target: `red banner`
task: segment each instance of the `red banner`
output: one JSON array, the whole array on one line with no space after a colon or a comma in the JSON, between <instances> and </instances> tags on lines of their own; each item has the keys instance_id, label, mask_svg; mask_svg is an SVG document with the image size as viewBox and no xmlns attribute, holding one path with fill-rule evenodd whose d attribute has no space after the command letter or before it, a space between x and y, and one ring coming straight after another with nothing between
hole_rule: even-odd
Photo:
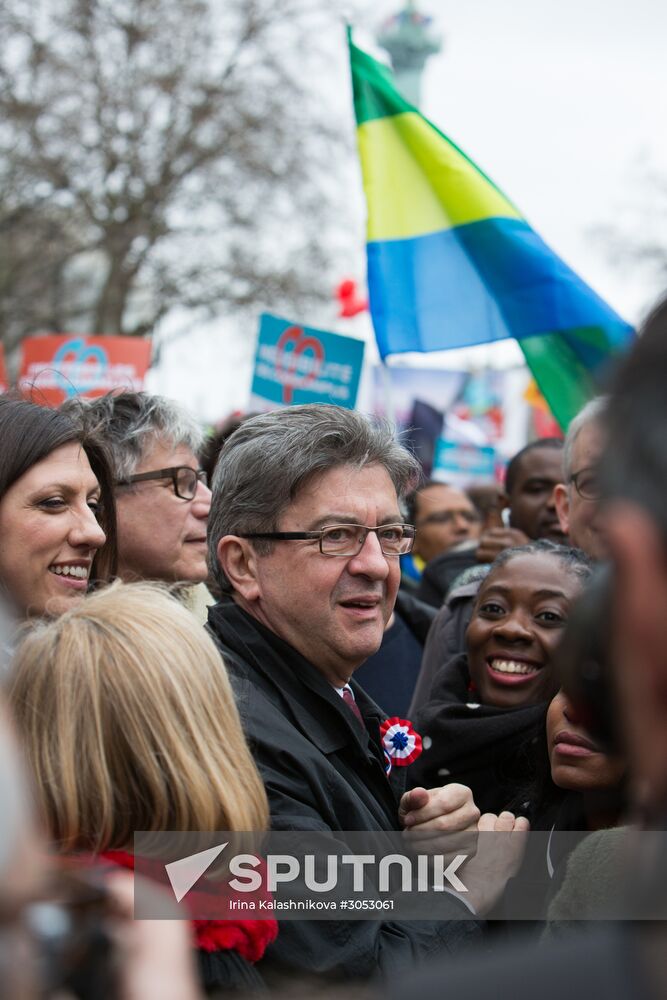
<instances>
[{"instance_id":1,"label":"red banner","mask_svg":"<svg viewBox=\"0 0 667 1000\"><path fill-rule=\"evenodd\" d=\"M6 392L8 388L8 382L5 363L3 344L0 344L0 394Z\"/></svg>"},{"instance_id":2,"label":"red banner","mask_svg":"<svg viewBox=\"0 0 667 1000\"><path fill-rule=\"evenodd\" d=\"M35 401L56 406L75 395L95 397L114 389L142 390L151 355L151 341L143 339L119 336L48 335L28 338L22 342L22 358L19 384L23 392Z\"/></svg>"}]
</instances>

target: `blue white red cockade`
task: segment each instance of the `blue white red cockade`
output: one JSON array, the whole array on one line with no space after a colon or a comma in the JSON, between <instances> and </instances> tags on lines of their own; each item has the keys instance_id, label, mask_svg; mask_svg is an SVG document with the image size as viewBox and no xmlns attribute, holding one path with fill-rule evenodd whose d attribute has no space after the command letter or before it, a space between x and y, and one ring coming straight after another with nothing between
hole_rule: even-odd
<instances>
[{"instance_id":1,"label":"blue white red cockade","mask_svg":"<svg viewBox=\"0 0 667 1000\"><path fill-rule=\"evenodd\" d=\"M393 766L407 766L419 757L423 749L421 736L414 730L410 721L391 716L383 722L380 727L381 740L384 751Z\"/></svg>"}]
</instances>

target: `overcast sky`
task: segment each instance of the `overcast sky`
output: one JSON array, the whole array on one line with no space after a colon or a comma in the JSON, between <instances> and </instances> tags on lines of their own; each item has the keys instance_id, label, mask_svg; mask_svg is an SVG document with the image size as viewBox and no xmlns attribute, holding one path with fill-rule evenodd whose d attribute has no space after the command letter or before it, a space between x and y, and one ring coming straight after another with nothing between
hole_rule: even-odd
<instances>
[{"instance_id":1,"label":"overcast sky","mask_svg":"<svg viewBox=\"0 0 667 1000\"><path fill-rule=\"evenodd\" d=\"M611 269L601 248L589 237L592 227L613 222L636 231L647 222L641 211L645 194L640 189L645 165L667 172L667 4L662 0L429 0L420 0L420 9L433 14L444 39L443 51L430 60L424 77L422 108L511 198L548 243L632 321L645 304L646 281L631 281ZM393 10L394 5L383 0L382 9Z\"/></svg>"},{"instance_id":2,"label":"overcast sky","mask_svg":"<svg viewBox=\"0 0 667 1000\"><path fill-rule=\"evenodd\" d=\"M667 1L657 0L420 0L418 9L433 15L443 38L443 51L430 60L423 81L422 110L504 190L543 238L630 322L637 322L659 290L658 282L639 270L614 268L591 232L597 225L616 224L634 238L657 227L655 212L650 214L651 192L643 177L648 169L667 175ZM361 46L372 47L372 32L385 14L397 11L402 3L377 0L357 22L355 39ZM349 114L349 72L341 27L331 83L343 115ZM165 351L165 363L155 389L177 395L177 373L183 369L182 348ZM359 188L359 227L351 236L355 245L363 246L363 205ZM514 345L500 352L506 364L520 355ZM242 377L234 383L232 405L240 406ZM667 246L664 228L667 198L664 194L662 238Z\"/></svg>"}]
</instances>

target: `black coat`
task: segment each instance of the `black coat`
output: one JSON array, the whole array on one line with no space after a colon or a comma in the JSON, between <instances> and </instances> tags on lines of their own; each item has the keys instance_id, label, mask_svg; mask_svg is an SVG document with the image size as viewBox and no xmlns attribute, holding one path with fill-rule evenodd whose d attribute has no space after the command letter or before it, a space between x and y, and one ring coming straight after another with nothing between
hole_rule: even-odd
<instances>
[{"instance_id":1,"label":"black coat","mask_svg":"<svg viewBox=\"0 0 667 1000\"><path fill-rule=\"evenodd\" d=\"M357 684L351 684L366 726L363 731L342 699L316 668L267 628L228 599L209 609L209 628L222 653L231 678L247 739L265 784L270 806L273 831L387 831L399 829L398 800L405 784L405 768L395 768L387 780L378 734L383 714ZM456 950L480 933L476 922L455 920L465 912L462 904L452 898L452 921L282 921L277 941L268 949L262 965L272 962L282 968L366 978L378 973L390 975L424 957Z\"/></svg>"}]
</instances>

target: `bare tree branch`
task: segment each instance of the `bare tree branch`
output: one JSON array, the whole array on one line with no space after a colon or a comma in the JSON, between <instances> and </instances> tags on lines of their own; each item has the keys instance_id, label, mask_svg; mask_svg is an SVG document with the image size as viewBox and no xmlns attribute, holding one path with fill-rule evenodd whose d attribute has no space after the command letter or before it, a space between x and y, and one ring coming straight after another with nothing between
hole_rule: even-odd
<instances>
[{"instance_id":1,"label":"bare tree branch","mask_svg":"<svg viewBox=\"0 0 667 1000\"><path fill-rule=\"evenodd\" d=\"M329 203L325 182L345 154L340 124L331 117L310 74L325 64L316 51L324 32L341 32L323 0L178 0L6 0L0 11L0 336L9 351L28 333L49 329L146 335L177 306L212 315L253 308L300 309L330 293L322 237L337 208Z\"/></svg>"}]
</instances>

